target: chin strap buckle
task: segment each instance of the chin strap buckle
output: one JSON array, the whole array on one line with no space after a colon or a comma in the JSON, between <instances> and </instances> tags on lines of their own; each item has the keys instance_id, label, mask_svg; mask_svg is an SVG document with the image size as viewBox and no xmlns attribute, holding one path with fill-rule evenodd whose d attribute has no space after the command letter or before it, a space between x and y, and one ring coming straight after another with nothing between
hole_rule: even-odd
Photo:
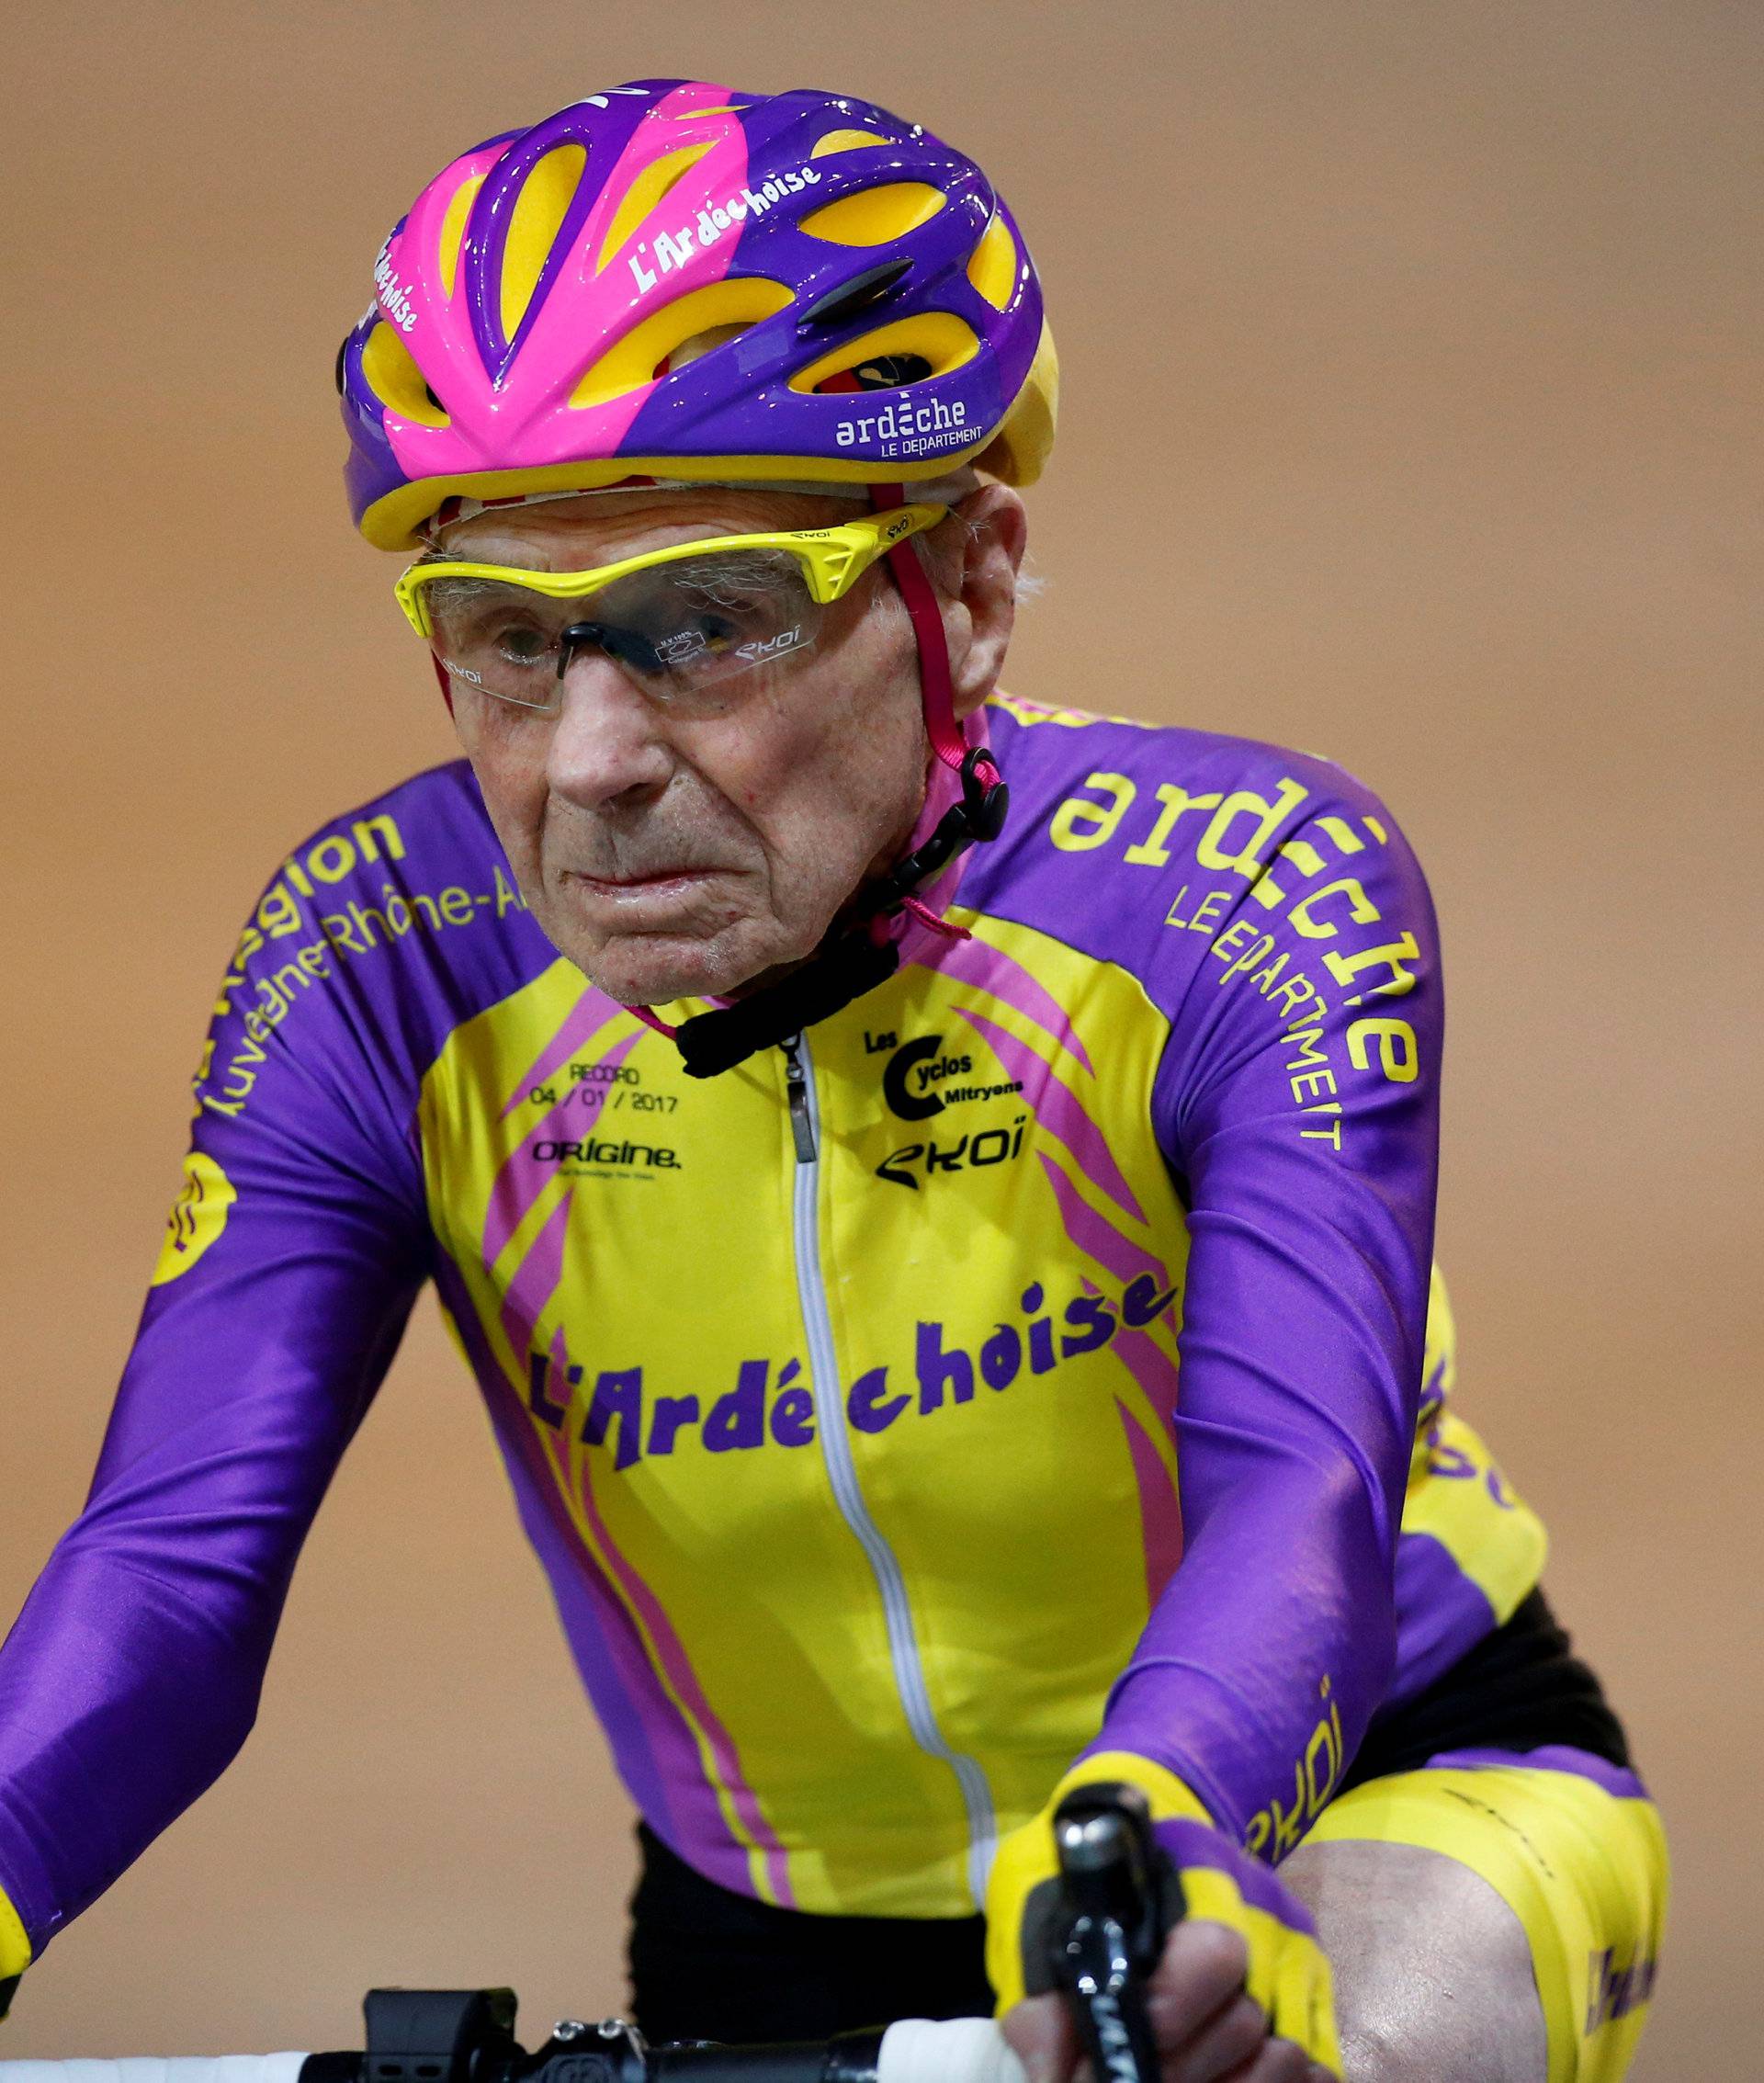
<instances>
[{"instance_id":1,"label":"chin strap buckle","mask_svg":"<svg viewBox=\"0 0 1764 2083\"><path fill-rule=\"evenodd\" d=\"M995 839L1002 830L1009 809L1009 789L988 748L976 746L968 751L962 763L963 800L959 807L967 822L968 838L982 843Z\"/></svg>"},{"instance_id":2,"label":"chin strap buckle","mask_svg":"<svg viewBox=\"0 0 1764 2083\"><path fill-rule=\"evenodd\" d=\"M968 749L959 767L962 798L947 810L924 843L903 859L865 895L858 916L870 917L899 911L927 879L938 874L965 845L996 839L1003 826L1009 807L1009 790L989 750L978 746Z\"/></svg>"}]
</instances>

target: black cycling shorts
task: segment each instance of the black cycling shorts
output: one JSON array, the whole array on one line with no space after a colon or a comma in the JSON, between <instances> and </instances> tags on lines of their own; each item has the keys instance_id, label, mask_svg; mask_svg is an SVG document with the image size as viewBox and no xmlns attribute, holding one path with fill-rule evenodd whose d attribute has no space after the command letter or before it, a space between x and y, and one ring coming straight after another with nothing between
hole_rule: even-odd
<instances>
[{"instance_id":1,"label":"black cycling shorts","mask_svg":"<svg viewBox=\"0 0 1764 2083\"><path fill-rule=\"evenodd\" d=\"M629 1959L634 2021L651 2042L700 2039L741 2043L816 2039L905 2017L941 2018L990 2014L994 1998L984 1971L984 1919L821 1916L776 1907L734 1893L701 1876L639 1823L641 1867L632 1904ZM1340 1790L1421 1766L1440 1752L1465 1749L1527 1750L1551 1745L1572 1746L1623 1766L1630 1763L1624 1734L1591 1670L1577 1659L1540 1591L1534 1591L1513 1615L1413 1701L1375 1718Z\"/></svg>"}]
</instances>

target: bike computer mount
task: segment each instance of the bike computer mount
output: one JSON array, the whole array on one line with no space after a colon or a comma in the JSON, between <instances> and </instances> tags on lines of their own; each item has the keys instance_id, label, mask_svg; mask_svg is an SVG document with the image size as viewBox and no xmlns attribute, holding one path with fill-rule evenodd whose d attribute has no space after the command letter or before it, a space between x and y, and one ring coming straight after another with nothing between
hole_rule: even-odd
<instances>
[{"instance_id":1,"label":"bike computer mount","mask_svg":"<svg viewBox=\"0 0 1764 2083\"><path fill-rule=\"evenodd\" d=\"M300 2071L300 2083L876 2083L882 2029L842 2034L826 2042L765 2046L726 2046L697 2043L650 2047L634 2026L616 2017L594 2023L562 2020L543 2046L527 2055L514 2038L516 1999L511 1989L456 1992L379 1989L366 1998L367 2053L308 2056Z\"/></svg>"},{"instance_id":2,"label":"bike computer mount","mask_svg":"<svg viewBox=\"0 0 1764 2083\"><path fill-rule=\"evenodd\" d=\"M548 2083L643 2083L650 2071L646 2047L635 2029L616 2019L593 2027L577 2021L561 2021L546 2045L529 2055L514 2039L517 1997L508 1988L451 1991L384 1988L371 1991L365 2000L366 2043L364 2055L312 2055L302 2067L301 2083L514 2083L544 2066Z\"/></svg>"}]
</instances>

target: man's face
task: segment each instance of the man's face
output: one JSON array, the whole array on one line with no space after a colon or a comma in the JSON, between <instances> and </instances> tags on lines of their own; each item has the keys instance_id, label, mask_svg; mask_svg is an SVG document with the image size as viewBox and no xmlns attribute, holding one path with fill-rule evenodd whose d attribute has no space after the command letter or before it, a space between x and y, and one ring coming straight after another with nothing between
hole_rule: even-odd
<instances>
[{"instance_id":1,"label":"man's face","mask_svg":"<svg viewBox=\"0 0 1764 2083\"><path fill-rule=\"evenodd\" d=\"M731 683L716 706L676 706L644 692L614 659L591 647L573 654L557 714L534 713L453 681L454 720L524 897L548 938L599 987L624 1003L732 993L811 955L840 908L866 877L889 866L904 847L923 799L927 755L912 628L892 583L878 565L825 613L813 649ZM447 556L539 570L583 570L697 538L827 526L868 509L818 496L682 487L571 500L483 514L446 531Z\"/></svg>"}]
</instances>

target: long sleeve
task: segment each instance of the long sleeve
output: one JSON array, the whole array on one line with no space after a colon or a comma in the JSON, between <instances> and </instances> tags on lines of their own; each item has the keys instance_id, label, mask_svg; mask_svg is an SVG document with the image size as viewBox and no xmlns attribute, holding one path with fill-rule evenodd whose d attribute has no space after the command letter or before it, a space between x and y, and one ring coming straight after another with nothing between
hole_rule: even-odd
<instances>
[{"instance_id":1,"label":"long sleeve","mask_svg":"<svg viewBox=\"0 0 1764 2083\"><path fill-rule=\"evenodd\" d=\"M346 1038L361 1010L341 1001L282 1024L235 969L218 1006L184 1182L85 1509L54 1550L0 1653L0 1881L37 1953L61 1926L85 1907L226 1767L249 1730L295 1557L335 1466L389 1364L424 1274L421 1183L413 1150L401 1146L371 1070L353 1070Z\"/></svg>"},{"instance_id":2,"label":"long sleeve","mask_svg":"<svg viewBox=\"0 0 1764 2083\"><path fill-rule=\"evenodd\" d=\"M1420 871L1379 805L1338 771L1334 800L1317 801L1243 887L1183 990L1155 1094L1159 1138L1188 1201L1191 1240L1175 1418L1185 1551L1111 1698L1095 1750L1129 1750L1164 1764L1192 1786L1221 1825L1272 1859L1290 1850L1328 1798L1384 1694L1395 1651L1393 1560L1419 1402L1436 1191L1441 992L1434 919Z\"/></svg>"}]
</instances>

